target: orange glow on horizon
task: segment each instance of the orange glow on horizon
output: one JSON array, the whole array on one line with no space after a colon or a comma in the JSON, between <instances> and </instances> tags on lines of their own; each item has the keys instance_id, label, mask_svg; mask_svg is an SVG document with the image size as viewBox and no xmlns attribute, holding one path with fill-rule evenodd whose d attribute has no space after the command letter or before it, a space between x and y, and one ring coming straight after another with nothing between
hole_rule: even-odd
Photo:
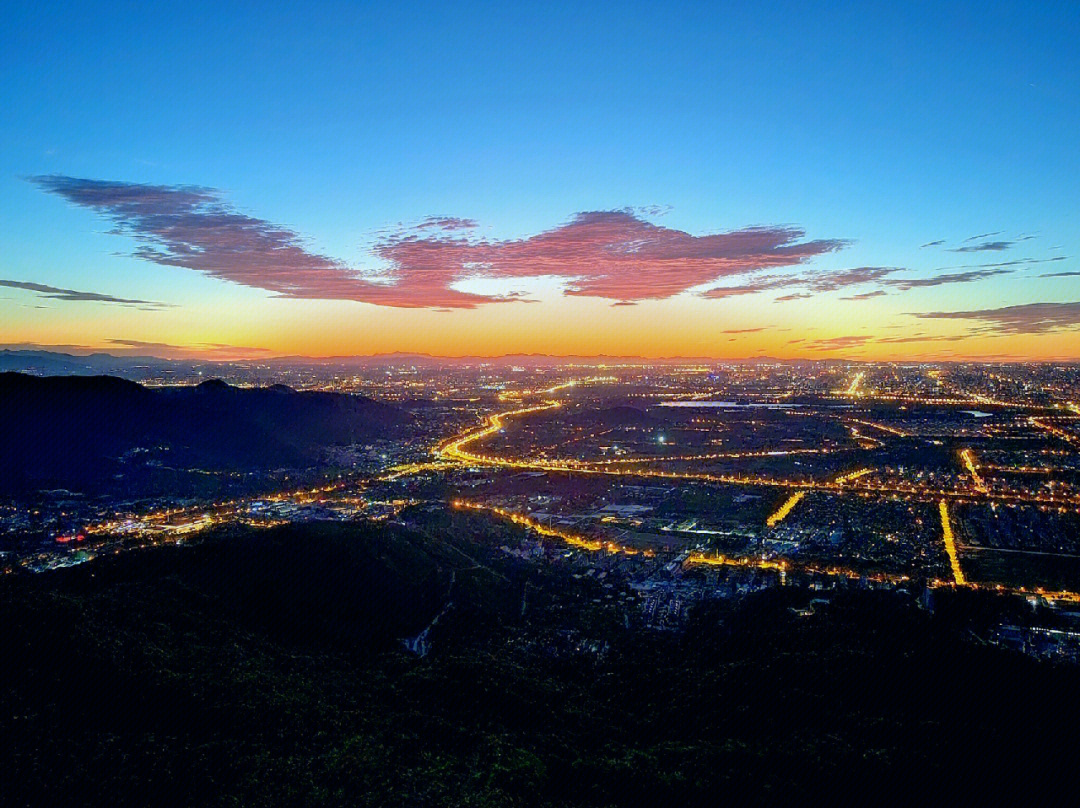
<instances>
[{"instance_id":1,"label":"orange glow on horizon","mask_svg":"<svg viewBox=\"0 0 1080 808\"><path fill-rule=\"evenodd\" d=\"M385 307L344 301L292 300L270 297L256 290L222 287L220 295L154 312L62 302L43 310L17 308L0 326L0 344L61 350L185 358L239 360L286 356L326 357L410 353L449 357L495 357L520 354L584 357L742 359L765 356L781 359L847 359L877 361L1018 360L1067 360L1080 358L1080 343L1073 332L995 334L991 331L964 337L964 325L952 321L916 320L904 311L866 308L872 303L851 303L841 308L809 300L795 302L708 300L687 296L617 307L594 299L560 296L533 303L503 303L450 312Z\"/></svg>"}]
</instances>

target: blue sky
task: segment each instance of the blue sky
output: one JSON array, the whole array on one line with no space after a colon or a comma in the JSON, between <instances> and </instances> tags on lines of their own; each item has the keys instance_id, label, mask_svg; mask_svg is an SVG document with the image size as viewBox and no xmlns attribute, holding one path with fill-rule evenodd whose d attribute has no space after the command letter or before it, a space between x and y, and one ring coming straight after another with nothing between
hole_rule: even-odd
<instances>
[{"instance_id":1,"label":"blue sky","mask_svg":"<svg viewBox=\"0 0 1080 808\"><path fill-rule=\"evenodd\" d=\"M166 312L47 297L8 286L3 342L67 343L79 332L96 348L120 338L186 347L234 339L277 350L367 352L425 346L417 333L434 327L430 350L445 350L454 329L467 335L461 346L545 350L545 333L506 327L507 310L529 308L521 302L485 304L439 317L365 301L282 304L274 283L237 283L235 275L132 257L143 231L126 219L122 236L100 206L72 203L26 178L50 175L144 186L209 188L233 211L290 231L308 251L359 273L395 267L376 246L430 215L472 219L471 238L495 242L533 237L568 224L578 212L639 209L635 216L695 237L759 226L795 225L811 240L845 240L845 248L806 258L807 266L825 272L868 266L898 268L914 279L993 260L1059 258L1052 272L1076 270L1080 231L1080 4L1064 3L848 4L826 10L810 3L570 4L236 4L27 4L6 10L0 49L0 221L0 279L170 303ZM1017 305L1080 302L1080 277L1045 278L1041 263L992 277L885 294L872 304L805 298L779 318L775 291L729 300L670 302L699 328L684 351L694 353L737 324L819 320L811 305L828 305L839 335L907 321L913 311L980 311ZM1061 355L1072 325L1065 311L1048 330L994 335L1016 345L1003 352L982 345L994 320L954 319L932 325L972 331L974 352ZM635 332L665 311L645 302L619 313L610 338L582 342L582 350L652 352ZM558 321L579 311L554 282L524 282L516 268L513 280L540 301L525 318ZM343 324L342 338L274 343L272 324L320 316ZM953 253L984 232L1010 244L1001 250ZM222 311L240 306L246 319L236 333L215 324ZM379 322L379 338L344 327L353 317ZM586 301L601 319L616 301L599 295ZM571 351L574 343L560 337L549 350ZM761 346L749 340L730 347L752 353Z\"/></svg>"}]
</instances>

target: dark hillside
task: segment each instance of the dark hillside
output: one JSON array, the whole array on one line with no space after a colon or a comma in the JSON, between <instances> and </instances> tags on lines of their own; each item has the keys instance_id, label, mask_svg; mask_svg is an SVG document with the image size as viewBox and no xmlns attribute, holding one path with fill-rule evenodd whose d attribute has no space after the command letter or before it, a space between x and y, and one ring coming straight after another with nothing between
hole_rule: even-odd
<instances>
[{"instance_id":1,"label":"dark hillside","mask_svg":"<svg viewBox=\"0 0 1080 808\"><path fill-rule=\"evenodd\" d=\"M321 447L401 434L411 421L411 416L392 407L361 396L315 392L297 392L278 384L269 388L240 389L215 380L192 387L150 389L115 377L38 377L5 372L0 375L0 493L37 488L60 488L95 491L107 486L124 461L139 452L167 467L249 470L310 464Z\"/></svg>"},{"instance_id":2,"label":"dark hillside","mask_svg":"<svg viewBox=\"0 0 1080 808\"><path fill-rule=\"evenodd\" d=\"M736 608L699 608L685 634L654 633L605 618L600 585L506 558L491 549L503 539L479 521L455 518L418 530L332 525L221 533L196 546L138 551L52 574L8 576L0 585L0 617L6 653L0 656L0 749L5 781L0 802L12 805L422 805L527 806L716 805L720 795L739 804L810 804L848 794L920 804L1050 790L1070 778L1080 673L968 642L948 618L931 617L902 595L851 591L808 619L792 615L789 594L778 590L749 598ZM412 656L398 643L441 613L427 657Z\"/></svg>"}]
</instances>

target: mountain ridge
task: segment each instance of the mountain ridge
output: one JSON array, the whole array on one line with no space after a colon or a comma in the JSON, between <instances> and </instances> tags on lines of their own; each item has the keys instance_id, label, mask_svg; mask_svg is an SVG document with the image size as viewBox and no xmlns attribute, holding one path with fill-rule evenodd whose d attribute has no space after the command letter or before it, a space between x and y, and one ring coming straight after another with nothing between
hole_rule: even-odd
<instances>
[{"instance_id":1,"label":"mountain ridge","mask_svg":"<svg viewBox=\"0 0 1080 808\"><path fill-rule=\"evenodd\" d=\"M114 376L37 376L10 372L0 373L0 492L53 486L82 491L99 487L123 469L124 458L139 452L148 459L165 458L169 467L243 471L309 465L323 447L361 442L380 437L400 435L414 421L412 416L390 405L356 394L296 391L279 384L271 388L238 388L214 378L196 386L151 388Z\"/></svg>"}]
</instances>

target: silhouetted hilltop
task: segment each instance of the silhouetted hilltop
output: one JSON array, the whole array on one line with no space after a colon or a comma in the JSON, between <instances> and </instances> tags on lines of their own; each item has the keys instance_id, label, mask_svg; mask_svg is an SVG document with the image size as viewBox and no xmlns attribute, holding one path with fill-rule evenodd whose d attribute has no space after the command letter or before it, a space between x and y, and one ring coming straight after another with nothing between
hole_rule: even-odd
<instances>
[{"instance_id":1,"label":"silhouetted hilltop","mask_svg":"<svg viewBox=\"0 0 1080 808\"><path fill-rule=\"evenodd\" d=\"M201 393L207 394L220 393L226 393L235 389L222 380L214 378L203 382L196 386L196 390Z\"/></svg>"},{"instance_id":2,"label":"silhouetted hilltop","mask_svg":"<svg viewBox=\"0 0 1080 808\"><path fill-rule=\"evenodd\" d=\"M292 466L309 463L322 447L352 443L397 434L411 422L411 416L393 407L356 395L316 392L298 392L279 384L271 388L238 389L216 379L191 387L149 389L117 377L38 377L4 372L0 376L0 491L38 487L63 487L75 490L97 489L115 473L118 464L136 452L168 467L237 470Z\"/></svg>"}]
</instances>

